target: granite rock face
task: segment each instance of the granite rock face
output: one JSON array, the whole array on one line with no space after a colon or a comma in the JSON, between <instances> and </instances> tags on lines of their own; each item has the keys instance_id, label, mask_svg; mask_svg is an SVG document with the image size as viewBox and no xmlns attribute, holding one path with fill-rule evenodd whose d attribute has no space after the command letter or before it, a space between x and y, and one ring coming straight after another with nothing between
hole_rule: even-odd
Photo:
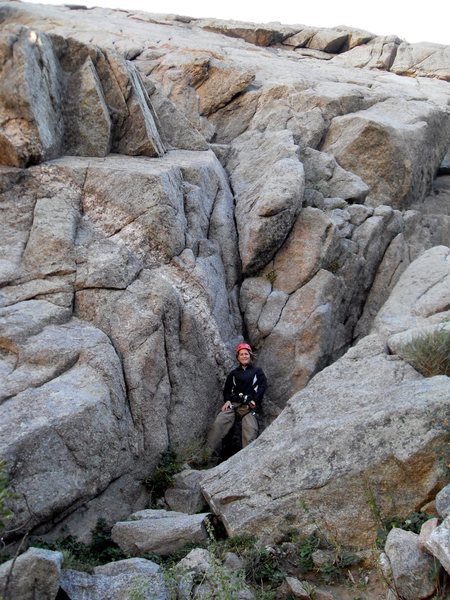
<instances>
[{"instance_id":1,"label":"granite rock face","mask_svg":"<svg viewBox=\"0 0 450 600\"><path fill-rule=\"evenodd\" d=\"M381 514L388 516L394 505L396 514L409 514L412 506L419 507L426 504L432 491L442 485L444 473L437 457L445 451L446 437L445 424L450 396L448 377L443 375L425 378L398 356L387 354L387 332L376 324L376 332L364 338L341 358L315 376L305 388L290 399L284 411L255 442L205 476L202 489L212 509L221 516L230 535L244 531L265 540L276 538L288 525L284 516L289 513L289 528L294 524L304 532L315 523L336 533L342 543L358 546L369 545L376 535L377 523L367 498L372 498ZM435 269L435 254L448 257L449 249L439 247L429 251L411 265L393 291L392 298L404 293L413 300L401 303L402 320L399 324L404 332L410 328L418 303L427 307L425 320L431 322L448 315L437 292L450 271L450 262L445 260ZM394 322L397 304L388 301L381 311L382 322ZM346 489L345 497L337 492Z\"/></svg>"},{"instance_id":2,"label":"granite rock face","mask_svg":"<svg viewBox=\"0 0 450 600\"><path fill-rule=\"evenodd\" d=\"M336 428L336 455L305 483L304 490L324 484L323 510L337 511L332 476L341 470L355 490L355 504L363 499L355 474L379 467L368 465L367 449L344 437L345 426L358 431L367 416L345 412L349 398L367 397L367 407L380 403L368 444L377 465L401 455L407 470L422 455L424 479L418 482L392 467L391 479L402 473L404 502L419 500L437 481L437 467L429 458L442 433L427 422L426 402L439 414L448 391L440 378L425 383L410 367L387 356L385 344L395 349L388 320L405 321L405 327L437 325L448 311L446 283L432 284L436 295L421 299L420 324L414 307L405 311L398 287L376 321L377 333L340 359L357 339L363 339L405 268L425 252L425 276L446 267L450 224L450 189L445 172L437 170L449 147L448 48L425 48L350 28L244 24L121 11L26 4L0 1L0 286L1 457L6 460L17 497L12 529L42 533L68 531L86 540L100 512L112 524L147 505L141 480L152 472L165 450L202 440L220 404L223 381L233 362L233 346L245 337L254 345L269 380L267 421L287 407L281 417L247 452L277 444L298 436L312 462ZM204 489L231 531L257 529L244 500L225 503L213 477ZM257 479L255 499L266 507L267 537L276 529L273 513L291 512L294 494L271 506L267 481ZM403 458L399 425L412 401L420 417L419 432ZM387 424L382 377L392 384L394 424ZM291 426L301 421L303 403L310 413L314 440ZM291 468L284 460L271 468L280 475ZM265 470L266 450L254 462ZM239 473L237 490L251 484ZM336 393L327 376L341 383ZM354 448L344 461L344 445ZM320 494L307 491L306 502Z\"/></svg>"}]
</instances>

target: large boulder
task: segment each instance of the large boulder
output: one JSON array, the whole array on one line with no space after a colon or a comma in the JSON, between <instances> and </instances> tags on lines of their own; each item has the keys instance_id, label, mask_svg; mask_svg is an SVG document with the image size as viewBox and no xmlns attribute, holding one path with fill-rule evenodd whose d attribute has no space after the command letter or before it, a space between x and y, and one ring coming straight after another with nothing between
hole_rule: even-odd
<instances>
[{"instance_id":1,"label":"large boulder","mask_svg":"<svg viewBox=\"0 0 450 600\"><path fill-rule=\"evenodd\" d=\"M424 42L415 44L402 43L398 48L396 56L391 67L391 71L398 74L416 77L421 76L432 76L446 81L450 81L450 67L449 69L450 49L448 46Z\"/></svg>"},{"instance_id":2,"label":"large boulder","mask_svg":"<svg viewBox=\"0 0 450 600\"><path fill-rule=\"evenodd\" d=\"M428 598L432 595L436 588L438 576L433 558L421 550L419 544L419 536L415 533L397 528L393 528L388 535L385 546L385 552L389 562L389 567L384 574L392 589L405 600L418 600Z\"/></svg>"},{"instance_id":3,"label":"large boulder","mask_svg":"<svg viewBox=\"0 0 450 600\"><path fill-rule=\"evenodd\" d=\"M420 101L402 101L398 99L391 99L354 114L335 118L330 126L321 149L334 155L338 163L345 169L356 173L371 189L367 201L373 205L387 204L397 208L408 208L412 202L423 199L430 189L433 177L447 149L450 122L448 114L443 110Z\"/></svg>"},{"instance_id":4,"label":"large boulder","mask_svg":"<svg viewBox=\"0 0 450 600\"><path fill-rule=\"evenodd\" d=\"M61 579L61 588L71 600L97 600L101 598L113 598L119 600L126 600L134 595L143 600L167 600L168 596L160 566L149 560L138 558L132 558L110 563L94 568L93 574L84 573L69 569L63 569Z\"/></svg>"},{"instance_id":5,"label":"large boulder","mask_svg":"<svg viewBox=\"0 0 450 600\"><path fill-rule=\"evenodd\" d=\"M344 544L369 546L375 540L378 524L366 498L373 498L378 512L387 518L395 505L396 515L408 515L412 506L423 505L443 476L438 456L446 435L443 427L448 403L448 378L441 376L426 380L401 360L393 360L386 354L383 340L377 337L367 337L341 359L314 377L306 388L292 397L279 417L254 443L206 475L202 483L202 489L212 509L221 516L230 535L246 532L266 541L282 538L283 531L294 526L306 533L315 522L325 531L330 531Z\"/></svg>"},{"instance_id":6,"label":"large boulder","mask_svg":"<svg viewBox=\"0 0 450 600\"><path fill-rule=\"evenodd\" d=\"M54 600L58 592L63 558L62 553L32 547L15 559L11 559L0 566L0 595L6 600L13 600L17 599L26 600Z\"/></svg>"},{"instance_id":7,"label":"large boulder","mask_svg":"<svg viewBox=\"0 0 450 600\"><path fill-rule=\"evenodd\" d=\"M119 359L107 336L96 328L73 318L64 323L57 324L56 310L50 323L46 322L49 311L45 301L28 301L2 310L2 345L9 344L11 361L3 361L10 367L4 374L2 389L0 454L8 465L15 465L12 477L12 486L16 495L14 502L14 516L10 527L19 531L27 531L65 511L72 512L76 506L100 493L113 481L130 469L134 455L132 418L125 397L125 385ZM27 319L33 319L36 328L33 332L27 324Z\"/></svg>"},{"instance_id":8,"label":"large boulder","mask_svg":"<svg viewBox=\"0 0 450 600\"><path fill-rule=\"evenodd\" d=\"M169 555L189 543L204 542L208 540L208 536L205 523L209 513L189 515L173 511L155 510L144 510L130 516L130 520L116 523L112 530L112 538L121 548L125 552L130 555L138 555L148 552L153 552L163 555Z\"/></svg>"},{"instance_id":9,"label":"large boulder","mask_svg":"<svg viewBox=\"0 0 450 600\"><path fill-rule=\"evenodd\" d=\"M28 27L14 26L2 28L0 43L0 164L21 167L40 162L59 155L62 147L63 126L62 101L62 81L59 64L54 54L51 42L46 35Z\"/></svg>"},{"instance_id":10,"label":"large boulder","mask_svg":"<svg viewBox=\"0 0 450 600\"><path fill-rule=\"evenodd\" d=\"M227 163L227 168L231 174L231 181L236 198L236 216L243 271L247 273L253 273L266 265L280 247L287 236L302 206L304 187L304 170L296 154L296 147L290 133L285 130L275 133L262 134L255 132L241 135L232 145L232 151Z\"/></svg>"}]
</instances>

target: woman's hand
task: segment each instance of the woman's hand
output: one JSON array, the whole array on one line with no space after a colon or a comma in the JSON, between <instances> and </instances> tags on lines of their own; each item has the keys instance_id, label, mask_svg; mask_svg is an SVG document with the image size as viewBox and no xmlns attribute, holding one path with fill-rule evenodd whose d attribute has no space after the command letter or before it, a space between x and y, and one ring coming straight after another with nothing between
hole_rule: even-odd
<instances>
[{"instance_id":1,"label":"woman's hand","mask_svg":"<svg viewBox=\"0 0 450 600\"><path fill-rule=\"evenodd\" d=\"M230 410L232 410L232 404L230 401L226 401L222 406L221 408L221 412L226 412Z\"/></svg>"}]
</instances>

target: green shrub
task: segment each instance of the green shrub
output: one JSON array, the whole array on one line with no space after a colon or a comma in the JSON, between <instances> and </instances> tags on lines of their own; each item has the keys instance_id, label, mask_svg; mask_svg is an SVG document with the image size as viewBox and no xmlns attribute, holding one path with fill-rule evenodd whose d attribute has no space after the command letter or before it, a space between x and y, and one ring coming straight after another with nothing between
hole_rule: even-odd
<instances>
[{"instance_id":1,"label":"green shrub","mask_svg":"<svg viewBox=\"0 0 450 600\"><path fill-rule=\"evenodd\" d=\"M114 561L125 559L126 555L121 550L118 545L113 542L111 538L111 529L106 523L105 519L99 519L95 527L92 532L92 540L91 544L86 544L78 540L72 536L68 536L62 539L51 542L38 538L32 538L30 541L33 546L62 552L64 556L64 567L87 572L92 572L94 567Z\"/></svg>"},{"instance_id":2,"label":"green shrub","mask_svg":"<svg viewBox=\"0 0 450 600\"><path fill-rule=\"evenodd\" d=\"M7 522L13 515L12 511L8 505L10 501L14 498L14 494L11 490L9 477L6 470L6 465L4 461L0 460L0 535L4 530Z\"/></svg>"},{"instance_id":3,"label":"green shrub","mask_svg":"<svg viewBox=\"0 0 450 600\"><path fill-rule=\"evenodd\" d=\"M175 451L171 450L167 450L162 456L160 462L152 474L152 475L143 480L143 483L150 495L150 506L155 507L158 499L164 496L165 491L172 485L174 477L181 469L183 463Z\"/></svg>"},{"instance_id":4,"label":"green shrub","mask_svg":"<svg viewBox=\"0 0 450 600\"><path fill-rule=\"evenodd\" d=\"M406 361L425 377L431 377L437 375L445 375L450 376L450 331L445 329L440 329L420 335L416 337L402 347L399 353L402 358Z\"/></svg>"},{"instance_id":5,"label":"green shrub","mask_svg":"<svg viewBox=\"0 0 450 600\"><path fill-rule=\"evenodd\" d=\"M254 547L249 551L245 553L246 568L245 572L246 578L251 584L261 586L265 583L269 583L273 585L281 584L286 575L279 565L276 557L265 548L258 548Z\"/></svg>"}]
</instances>

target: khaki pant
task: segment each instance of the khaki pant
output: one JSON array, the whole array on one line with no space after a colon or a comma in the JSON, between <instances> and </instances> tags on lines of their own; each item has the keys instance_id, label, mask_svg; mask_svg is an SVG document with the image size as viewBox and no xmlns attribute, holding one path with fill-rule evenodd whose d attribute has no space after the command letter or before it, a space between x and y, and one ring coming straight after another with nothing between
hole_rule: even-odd
<instances>
[{"instance_id":1,"label":"khaki pant","mask_svg":"<svg viewBox=\"0 0 450 600\"><path fill-rule=\"evenodd\" d=\"M233 409L228 411L219 413L216 418L207 436L207 446L213 451L217 451L220 447L222 441L227 434L231 429L235 420L235 411ZM242 446L245 447L253 441L255 440L258 434L258 423L254 413L251 412L242 418Z\"/></svg>"}]
</instances>

